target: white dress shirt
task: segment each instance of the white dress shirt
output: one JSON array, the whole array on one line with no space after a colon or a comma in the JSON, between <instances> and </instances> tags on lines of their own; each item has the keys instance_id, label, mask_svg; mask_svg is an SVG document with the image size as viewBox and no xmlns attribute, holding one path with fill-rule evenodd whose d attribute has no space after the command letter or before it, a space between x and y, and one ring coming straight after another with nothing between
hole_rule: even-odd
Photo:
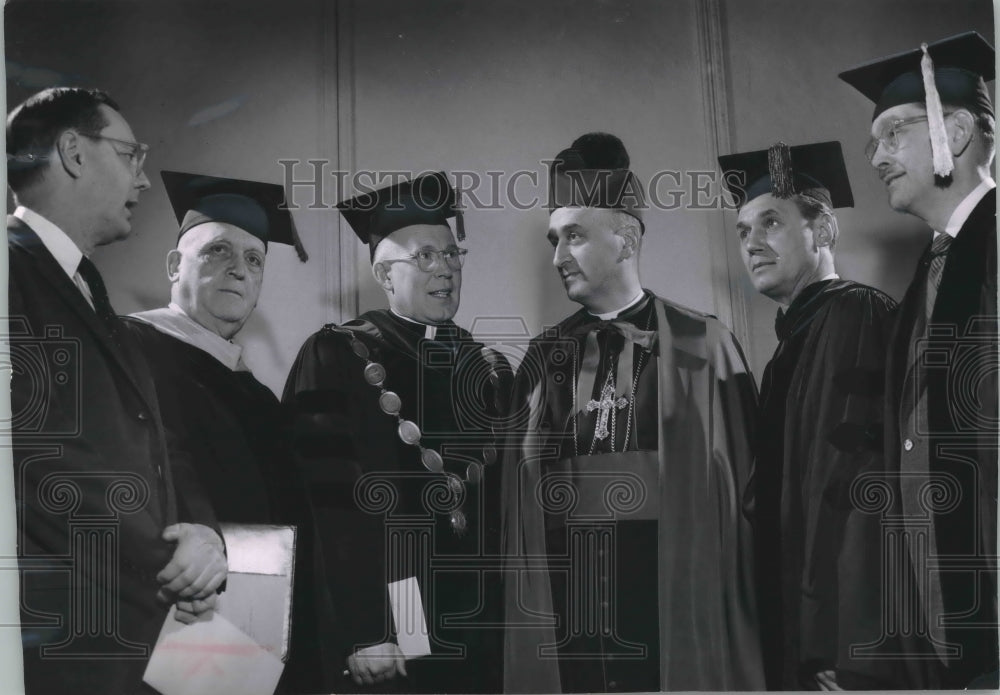
<instances>
[{"instance_id":1,"label":"white dress shirt","mask_svg":"<svg viewBox=\"0 0 1000 695\"><path fill-rule=\"evenodd\" d=\"M79 265L83 257L83 253L67 234L56 225L38 213L23 206L18 206L12 215L19 219L31 228L36 234L61 268L79 289L90 306L94 308L93 296L90 288L78 271Z\"/></svg>"},{"instance_id":2,"label":"white dress shirt","mask_svg":"<svg viewBox=\"0 0 1000 695\"><path fill-rule=\"evenodd\" d=\"M974 209L990 190L997 186L992 178L988 177L979 183L954 210L943 232L954 239ZM941 232L935 229L933 237L936 239Z\"/></svg>"}]
</instances>

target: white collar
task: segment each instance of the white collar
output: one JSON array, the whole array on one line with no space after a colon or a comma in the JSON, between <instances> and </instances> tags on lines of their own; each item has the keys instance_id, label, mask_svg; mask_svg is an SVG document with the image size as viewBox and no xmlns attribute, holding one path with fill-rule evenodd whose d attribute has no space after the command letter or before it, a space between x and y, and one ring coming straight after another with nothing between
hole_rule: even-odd
<instances>
[{"instance_id":1,"label":"white collar","mask_svg":"<svg viewBox=\"0 0 1000 695\"><path fill-rule=\"evenodd\" d=\"M390 312L397 317L407 322L425 327L424 338L430 340L435 339L437 326L432 324L425 324L400 314L390 307Z\"/></svg>"},{"instance_id":2,"label":"white collar","mask_svg":"<svg viewBox=\"0 0 1000 695\"><path fill-rule=\"evenodd\" d=\"M242 360L243 347L225 339L196 322L185 313L181 307L171 302L168 307L142 312L133 313L130 316L149 324L161 332L208 353L232 371L250 371Z\"/></svg>"},{"instance_id":3,"label":"white collar","mask_svg":"<svg viewBox=\"0 0 1000 695\"><path fill-rule=\"evenodd\" d=\"M953 212L943 232L955 238L974 209L987 193L997 186L991 177L986 177L966 196ZM942 232L934 231L934 239Z\"/></svg>"},{"instance_id":4,"label":"white collar","mask_svg":"<svg viewBox=\"0 0 1000 695\"><path fill-rule=\"evenodd\" d=\"M820 281L825 281L829 280L840 279L840 275L835 272L833 272L823 277Z\"/></svg>"},{"instance_id":5,"label":"white collar","mask_svg":"<svg viewBox=\"0 0 1000 695\"><path fill-rule=\"evenodd\" d=\"M67 234L56 225L38 213L24 206L18 206L12 215L21 220L33 230L66 274L72 279L78 270L83 253Z\"/></svg>"},{"instance_id":6,"label":"white collar","mask_svg":"<svg viewBox=\"0 0 1000 695\"><path fill-rule=\"evenodd\" d=\"M588 312L602 320L606 321L616 318L621 314L635 306L644 298L644 290L640 289L639 293L620 308L609 312L598 313L592 312Z\"/></svg>"}]
</instances>

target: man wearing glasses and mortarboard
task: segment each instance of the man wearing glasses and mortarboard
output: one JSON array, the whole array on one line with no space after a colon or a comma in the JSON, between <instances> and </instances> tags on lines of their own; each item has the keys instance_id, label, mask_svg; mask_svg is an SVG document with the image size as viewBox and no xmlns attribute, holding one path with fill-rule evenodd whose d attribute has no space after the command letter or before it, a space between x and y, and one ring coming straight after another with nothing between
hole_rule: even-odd
<instances>
[{"instance_id":1,"label":"man wearing glasses and mortarboard","mask_svg":"<svg viewBox=\"0 0 1000 695\"><path fill-rule=\"evenodd\" d=\"M909 688L997 687L997 469L998 447L996 196L990 169L994 156L994 111L985 82L994 78L995 51L979 34L968 32L850 69L839 76L876 104L867 156L887 189L890 206L926 221L926 248L898 312L887 365L886 463L893 492L891 512L905 524L901 554L887 558L897 569L900 579L885 583L903 643Z\"/></svg>"},{"instance_id":2,"label":"man wearing glasses and mortarboard","mask_svg":"<svg viewBox=\"0 0 1000 695\"><path fill-rule=\"evenodd\" d=\"M486 624L495 620L497 579L482 567L483 557L496 551L498 532L496 461L500 418L505 415L511 371L504 357L476 341L452 320L459 307L466 250L459 247L447 220L455 216L458 241L464 240L464 226L454 190L444 174L435 172L339 203L342 215L370 250L373 276L387 296L389 309L368 311L341 326L329 324L306 340L294 364L285 387L284 400L292 410L296 460L310 478L325 550L345 679L337 690L420 692L495 692L499 690L499 630Z\"/></svg>"},{"instance_id":3,"label":"man wearing glasses and mortarboard","mask_svg":"<svg viewBox=\"0 0 1000 695\"><path fill-rule=\"evenodd\" d=\"M171 284L170 305L125 317L124 324L139 344L150 365L164 421L181 440L219 521L232 524L294 525L297 529L293 586L293 608L289 656L278 692L317 692L327 688L323 670L322 633L334 624L321 583L322 564L315 546L313 514L302 479L290 460L290 445L281 405L270 389L258 381L243 360L243 348L232 341L252 315L262 290L269 242L296 247L301 261L306 261L281 185L169 171L160 172L180 229L176 244L167 254L166 267Z\"/></svg>"}]
</instances>

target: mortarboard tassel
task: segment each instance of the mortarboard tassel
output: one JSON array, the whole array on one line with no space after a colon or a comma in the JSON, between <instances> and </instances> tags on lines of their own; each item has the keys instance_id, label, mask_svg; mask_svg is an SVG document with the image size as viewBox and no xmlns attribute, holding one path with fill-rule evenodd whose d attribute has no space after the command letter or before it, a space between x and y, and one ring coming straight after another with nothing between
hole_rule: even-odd
<instances>
[{"instance_id":1,"label":"mortarboard tassel","mask_svg":"<svg viewBox=\"0 0 1000 695\"><path fill-rule=\"evenodd\" d=\"M290 227L293 245L300 261L304 263L309 259L308 255L295 228L293 223Z\"/></svg>"},{"instance_id":2,"label":"mortarboard tassel","mask_svg":"<svg viewBox=\"0 0 1000 695\"><path fill-rule=\"evenodd\" d=\"M773 194L778 198L784 199L789 197L794 193L793 186L793 176L790 151L789 146L780 141L768 148L768 164L769 174L772 181Z\"/></svg>"},{"instance_id":3,"label":"mortarboard tassel","mask_svg":"<svg viewBox=\"0 0 1000 695\"><path fill-rule=\"evenodd\" d=\"M454 207L456 222L456 234L458 242L464 241L466 237L466 233L464 221L464 215L460 205L460 193L456 190L456 203Z\"/></svg>"},{"instance_id":4,"label":"mortarboard tassel","mask_svg":"<svg viewBox=\"0 0 1000 695\"><path fill-rule=\"evenodd\" d=\"M927 43L922 43L921 48L923 55L921 59L921 70L926 96L926 105L934 171L937 176L944 177L949 176L953 169L953 163L948 143L947 132L945 128L942 103L935 82L933 61L929 55Z\"/></svg>"}]
</instances>

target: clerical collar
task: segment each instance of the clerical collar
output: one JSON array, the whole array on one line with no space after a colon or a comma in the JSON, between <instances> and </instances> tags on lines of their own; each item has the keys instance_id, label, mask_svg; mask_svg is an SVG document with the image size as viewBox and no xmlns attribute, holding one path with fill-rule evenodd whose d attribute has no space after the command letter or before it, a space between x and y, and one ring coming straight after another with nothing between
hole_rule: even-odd
<instances>
[{"instance_id":1,"label":"clerical collar","mask_svg":"<svg viewBox=\"0 0 1000 695\"><path fill-rule=\"evenodd\" d=\"M181 307L171 302L167 307L143 312L132 313L130 316L151 325L160 332L206 352L216 359L232 371L250 371L242 360L243 347L225 339L196 322L185 313Z\"/></svg>"},{"instance_id":2,"label":"clerical collar","mask_svg":"<svg viewBox=\"0 0 1000 695\"><path fill-rule=\"evenodd\" d=\"M943 232L955 238L975 208L988 192L997 186L992 177L987 177L978 184L962 201L953 212ZM933 236L935 240L942 232L935 230Z\"/></svg>"},{"instance_id":3,"label":"clerical collar","mask_svg":"<svg viewBox=\"0 0 1000 695\"><path fill-rule=\"evenodd\" d=\"M435 339L438 326L433 324L425 324L400 314L390 307L390 312L396 317L408 323L413 324L416 326L422 326L424 329L424 338L430 340Z\"/></svg>"},{"instance_id":4,"label":"clerical collar","mask_svg":"<svg viewBox=\"0 0 1000 695\"><path fill-rule=\"evenodd\" d=\"M640 289L639 293L622 307L613 311L601 313L596 313L588 311L589 314L605 321L617 318L622 314L635 307L645 298L645 291Z\"/></svg>"}]
</instances>

